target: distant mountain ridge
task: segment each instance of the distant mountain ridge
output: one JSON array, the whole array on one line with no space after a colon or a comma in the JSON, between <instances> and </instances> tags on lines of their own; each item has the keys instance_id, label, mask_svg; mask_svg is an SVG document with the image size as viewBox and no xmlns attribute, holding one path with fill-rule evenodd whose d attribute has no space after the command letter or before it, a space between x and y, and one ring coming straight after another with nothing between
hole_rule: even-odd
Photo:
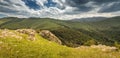
<instances>
[{"instance_id":1,"label":"distant mountain ridge","mask_svg":"<svg viewBox=\"0 0 120 58\"><path fill-rule=\"evenodd\" d=\"M87 21L88 22L83 21L83 22L78 21L66 20L58 20L47 18L1 18L0 21L0 28L3 29L34 29L38 31L41 30L48 30L55 34L62 42L64 44L68 46L77 47L75 46L85 45L100 44L111 45L115 45L116 41L119 45L120 39L119 40L120 36L119 37L120 30L120 18L119 16L117 17L107 18L103 19L102 17L102 19L98 18L94 19L89 19L94 21L95 22Z\"/></svg>"},{"instance_id":2,"label":"distant mountain ridge","mask_svg":"<svg viewBox=\"0 0 120 58\"><path fill-rule=\"evenodd\" d=\"M90 17L86 18L79 18L73 19L70 21L75 21L78 22L76 21L81 22L92 22L101 21L107 19L106 17Z\"/></svg>"}]
</instances>

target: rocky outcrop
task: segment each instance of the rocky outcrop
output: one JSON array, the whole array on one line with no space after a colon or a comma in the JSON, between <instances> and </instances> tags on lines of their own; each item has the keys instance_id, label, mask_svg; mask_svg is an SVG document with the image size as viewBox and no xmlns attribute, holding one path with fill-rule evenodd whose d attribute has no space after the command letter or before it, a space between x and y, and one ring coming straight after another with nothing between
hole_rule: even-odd
<instances>
[{"instance_id":1,"label":"rocky outcrop","mask_svg":"<svg viewBox=\"0 0 120 58\"><path fill-rule=\"evenodd\" d=\"M37 39L35 37L36 31L32 29L17 29L19 30L15 30L20 33L27 34L28 35L28 39L33 41Z\"/></svg>"},{"instance_id":2,"label":"rocky outcrop","mask_svg":"<svg viewBox=\"0 0 120 58\"><path fill-rule=\"evenodd\" d=\"M24 35L26 35L28 40L29 40L33 41L37 39L36 36L37 32L35 30L31 29L20 29L14 30L2 29L4 30L0 30L0 38L11 37L11 38L24 39L23 36ZM57 42L55 43L62 44L61 40L54 35L53 33L48 30L43 30L39 32L42 37L50 41Z\"/></svg>"},{"instance_id":3,"label":"rocky outcrop","mask_svg":"<svg viewBox=\"0 0 120 58\"><path fill-rule=\"evenodd\" d=\"M22 36L18 36L20 35L16 33L7 29L2 29L4 30L0 30L0 38L11 37L13 38L22 39Z\"/></svg>"},{"instance_id":4,"label":"rocky outcrop","mask_svg":"<svg viewBox=\"0 0 120 58\"><path fill-rule=\"evenodd\" d=\"M62 44L61 40L57 37L51 32L48 30L42 30L40 33L40 35L50 41L57 42L55 43Z\"/></svg>"},{"instance_id":5,"label":"rocky outcrop","mask_svg":"<svg viewBox=\"0 0 120 58\"><path fill-rule=\"evenodd\" d=\"M102 50L103 52L107 52L118 51L118 48L109 46L103 45L93 45L89 47L94 48L96 48Z\"/></svg>"},{"instance_id":6,"label":"rocky outcrop","mask_svg":"<svg viewBox=\"0 0 120 58\"><path fill-rule=\"evenodd\" d=\"M90 49L88 48L98 49L103 52L111 52L118 51L118 48L109 46L98 44L100 45L96 45L86 46L82 46L75 48L78 49Z\"/></svg>"}]
</instances>

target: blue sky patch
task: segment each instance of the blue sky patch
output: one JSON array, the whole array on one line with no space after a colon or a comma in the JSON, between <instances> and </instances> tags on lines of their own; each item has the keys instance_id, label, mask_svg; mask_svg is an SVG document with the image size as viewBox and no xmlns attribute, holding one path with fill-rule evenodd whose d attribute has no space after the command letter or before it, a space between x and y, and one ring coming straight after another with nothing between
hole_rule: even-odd
<instances>
[{"instance_id":1,"label":"blue sky patch","mask_svg":"<svg viewBox=\"0 0 120 58\"><path fill-rule=\"evenodd\" d=\"M43 5L47 6L48 8L51 7L55 7L57 3L56 3L51 0L47 0L48 2Z\"/></svg>"},{"instance_id":2,"label":"blue sky patch","mask_svg":"<svg viewBox=\"0 0 120 58\"><path fill-rule=\"evenodd\" d=\"M41 8L40 7L37 3L36 5L36 1L34 0L21 0L24 1L27 6L31 9L37 10Z\"/></svg>"}]
</instances>

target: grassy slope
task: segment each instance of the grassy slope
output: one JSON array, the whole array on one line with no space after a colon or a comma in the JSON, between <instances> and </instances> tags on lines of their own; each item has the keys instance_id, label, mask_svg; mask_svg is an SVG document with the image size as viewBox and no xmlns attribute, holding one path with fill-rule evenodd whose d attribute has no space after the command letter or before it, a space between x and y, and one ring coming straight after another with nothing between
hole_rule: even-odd
<instances>
[{"instance_id":1,"label":"grassy slope","mask_svg":"<svg viewBox=\"0 0 120 58\"><path fill-rule=\"evenodd\" d=\"M11 20L6 19L0 19L0 24L2 24Z\"/></svg>"},{"instance_id":2,"label":"grassy slope","mask_svg":"<svg viewBox=\"0 0 120 58\"><path fill-rule=\"evenodd\" d=\"M0 25L1 26L1 28L18 29L18 28L33 28L33 29L40 29L41 28L41 29L48 29L48 28L51 29L51 28L56 28L60 26L54 23L52 23L52 20L50 20L46 18L46 19L12 19L12 20L8 19L9 20L11 21L5 22ZM4 20L4 19L1 19ZM0 21L1 21L1 20ZM11 27L12 26L12 27ZM42 27L42 28L41 27Z\"/></svg>"},{"instance_id":3,"label":"grassy slope","mask_svg":"<svg viewBox=\"0 0 120 58\"><path fill-rule=\"evenodd\" d=\"M120 17L112 17L114 18L109 18L106 20L101 21L97 22L95 22L91 23L92 26L96 28L99 32L103 34L110 39L114 41L120 42L120 38L119 40L120 36L119 37L120 32Z\"/></svg>"},{"instance_id":4,"label":"grassy slope","mask_svg":"<svg viewBox=\"0 0 120 58\"><path fill-rule=\"evenodd\" d=\"M70 48L65 46L59 45L53 42L48 41L43 38L37 34L36 35L37 40L33 41L29 41L29 40L25 38L27 38L27 34L20 34L16 32L15 32L12 30L9 31L15 33L18 35L23 37L24 38L20 40L19 38L14 38L10 36L11 37L4 37L0 38L0 58L119 58L120 56L119 57L119 52L103 52L97 49L89 48Z\"/></svg>"}]
</instances>

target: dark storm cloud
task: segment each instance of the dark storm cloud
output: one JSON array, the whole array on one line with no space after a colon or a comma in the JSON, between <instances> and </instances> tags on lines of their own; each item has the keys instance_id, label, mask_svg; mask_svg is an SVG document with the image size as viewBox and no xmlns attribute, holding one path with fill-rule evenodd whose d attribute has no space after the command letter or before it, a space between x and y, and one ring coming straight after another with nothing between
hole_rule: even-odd
<instances>
[{"instance_id":1,"label":"dark storm cloud","mask_svg":"<svg viewBox=\"0 0 120 58\"><path fill-rule=\"evenodd\" d=\"M67 0L67 3L72 6L79 6L87 3L93 1L91 2L96 2L96 4L98 4L108 3L115 2L119 2L120 0Z\"/></svg>"},{"instance_id":2,"label":"dark storm cloud","mask_svg":"<svg viewBox=\"0 0 120 58\"><path fill-rule=\"evenodd\" d=\"M104 7L99 10L99 12L103 12L101 13L105 12L109 12L120 11L120 6L119 8L120 4L120 3L113 3L113 4L107 7L104 6Z\"/></svg>"},{"instance_id":3,"label":"dark storm cloud","mask_svg":"<svg viewBox=\"0 0 120 58\"><path fill-rule=\"evenodd\" d=\"M9 6L9 4L4 3L0 2L1 7L2 5L5 6Z\"/></svg>"},{"instance_id":4,"label":"dark storm cloud","mask_svg":"<svg viewBox=\"0 0 120 58\"><path fill-rule=\"evenodd\" d=\"M11 9L7 8L3 6L0 6L0 12L5 13L17 13L18 11Z\"/></svg>"},{"instance_id":5,"label":"dark storm cloud","mask_svg":"<svg viewBox=\"0 0 120 58\"><path fill-rule=\"evenodd\" d=\"M4 0L2 1L0 0L0 17L3 17L9 15L9 16L12 15L16 16L19 15L25 16L30 14L30 13L24 10L19 10L22 9L22 5L23 4L15 3L11 0ZM16 7L21 7L21 8L16 9L18 8Z\"/></svg>"},{"instance_id":6,"label":"dark storm cloud","mask_svg":"<svg viewBox=\"0 0 120 58\"><path fill-rule=\"evenodd\" d=\"M120 0L92 0L90 1L94 1L98 3L108 3L120 1Z\"/></svg>"},{"instance_id":7,"label":"dark storm cloud","mask_svg":"<svg viewBox=\"0 0 120 58\"><path fill-rule=\"evenodd\" d=\"M2 6L0 6L0 13L2 13L14 15L29 15L29 13L25 11L19 11L7 8L6 8ZM0 14L0 16L1 16L1 15Z\"/></svg>"},{"instance_id":8,"label":"dark storm cloud","mask_svg":"<svg viewBox=\"0 0 120 58\"><path fill-rule=\"evenodd\" d=\"M82 4L86 4L86 3L90 1L88 0L66 0L67 2L67 4L71 5L69 6L77 7L81 6Z\"/></svg>"},{"instance_id":9,"label":"dark storm cloud","mask_svg":"<svg viewBox=\"0 0 120 58\"><path fill-rule=\"evenodd\" d=\"M90 10L91 8L92 10L92 7L88 7L83 4L85 4L89 2L89 0L67 0L67 2L66 3L71 6L74 7L78 8L74 11L84 11L82 12L86 11L85 12Z\"/></svg>"},{"instance_id":10,"label":"dark storm cloud","mask_svg":"<svg viewBox=\"0 0 120 58\"><path fill-rule=\"evenodd\" d=\"M105 5L107 5L113 2L120 2L120 0L67 0L67 4L73 7L76 7L78 9L74 11L80 11L85 12L89 11L93 9L93 7L91 7L86 6L84 5L90 2L94 2L94 5L93 6L95 5L100 6L104 4ZM108 7L107 6L101 9L99 12L109 12L120 11L120 6L119 8L120 4L120 3L116 3L118 4L113 4L112 6Z\"/></svg>"}]
</instances>

